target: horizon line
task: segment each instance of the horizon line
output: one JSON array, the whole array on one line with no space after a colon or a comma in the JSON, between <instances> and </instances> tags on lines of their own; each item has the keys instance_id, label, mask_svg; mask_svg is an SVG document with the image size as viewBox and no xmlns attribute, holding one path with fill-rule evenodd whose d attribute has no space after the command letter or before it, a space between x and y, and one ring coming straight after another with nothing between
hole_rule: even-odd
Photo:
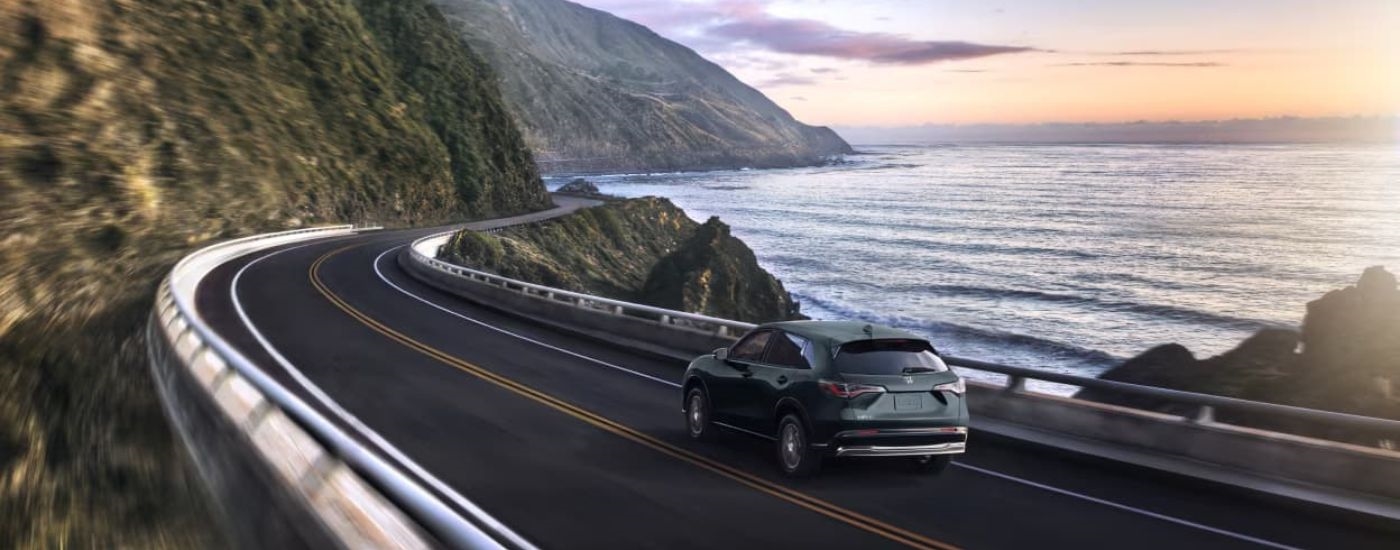
<instances>
[{"instance_id":1,"label":"horizon line","mask_svg":"<svg viewBox=\"0 0 1400 550\"><path fill-rule=\"evenodd\" d=\"M1137 119L1113 121L1084 121L1058 120L1034 122L927 122L896 125L874 124L828 124L824 126L833 127L891 129L936 127L1016 126L1020 127L1039 126L1072 126L1145 125L1229 123L1252 122L1301 121L1323 121L1368 120L1379 121L1387 119L1400 123L1400 112L1386 114L1363 114L1308 116L1298 115L1279 115L1260 117L1250 117L1186 119Z\"/></svg>"}]
</instances>

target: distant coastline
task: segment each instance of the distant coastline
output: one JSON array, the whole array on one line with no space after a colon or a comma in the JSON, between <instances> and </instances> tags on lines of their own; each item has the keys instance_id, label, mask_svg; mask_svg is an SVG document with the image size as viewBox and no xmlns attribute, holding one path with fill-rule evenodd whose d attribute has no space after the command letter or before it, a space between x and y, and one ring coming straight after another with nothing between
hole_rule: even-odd
<instances>
[{"instance_id":1,"label":"distant coastline","mask_svg":"<svg viewBox=\"0 0 1400 550\"><path fill-rule=\"evenodd\" d=\"M852 144L860 145L895 144L918 145L961 143L974 144L1174 144L1227 144L1400 143L1400 116L1307 117L1292 117L1190 121L1141 121L1113 123L959 124L931 124L895 127L861 126L835 127L836 131Z\"/></svg>"}]
</instances>

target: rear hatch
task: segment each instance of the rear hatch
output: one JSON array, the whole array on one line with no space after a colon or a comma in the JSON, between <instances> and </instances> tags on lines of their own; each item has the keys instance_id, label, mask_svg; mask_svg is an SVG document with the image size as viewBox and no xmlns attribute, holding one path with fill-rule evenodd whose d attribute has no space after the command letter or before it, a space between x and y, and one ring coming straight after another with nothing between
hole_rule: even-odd
<instances>
[{"instance_id":1,"label":"rear hatch","mask_svg":"<svg viewBox=\"0 0 1400 550\"><path fill-rule=\"evenodd\" d=\"M883 339L853 341L842 345L833 359L833 365L843 381L849 384L881 386L886 390L875 399L855 399L850 405L861 409L861 416L869 420L882 420L945 419L959 416L959 402L962 396L950 389L935 391L936 387L957 382L959 378L936 354L928 342L920 340Z\"/></svg>"}]
</instances>

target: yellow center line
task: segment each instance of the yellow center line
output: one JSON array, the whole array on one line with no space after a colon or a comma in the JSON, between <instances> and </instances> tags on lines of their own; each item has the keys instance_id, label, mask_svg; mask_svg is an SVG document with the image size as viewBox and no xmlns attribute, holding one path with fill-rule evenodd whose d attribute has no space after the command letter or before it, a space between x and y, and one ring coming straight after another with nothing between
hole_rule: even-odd
<instances>
[{"instance_id":1,"label":"yellow center line","mask_svg":"<svg viewBox=\"0 0 1400 550\"><path fill-rule=\"evenodd\" d=\"M319 257L309 269L310 283L332 304L371 329L403 345L448 365L574 417L598 428L727 478L764 493L901 544L916 548L955 550L955 546L894 526L767 480L725 464L676 446L540 391L455 357L443 351L418 341L371 318L349 304L329 289L319 276L320 267L326 260L364 243L337 248Z\"/></svg>"}]
</instances>

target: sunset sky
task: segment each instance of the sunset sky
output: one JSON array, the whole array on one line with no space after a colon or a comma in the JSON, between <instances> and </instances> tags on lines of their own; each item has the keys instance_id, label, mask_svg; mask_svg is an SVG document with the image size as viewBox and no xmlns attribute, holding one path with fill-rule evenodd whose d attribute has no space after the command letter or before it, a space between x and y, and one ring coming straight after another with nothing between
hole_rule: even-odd
<instances>
[{"instance_id":1,"label":"sunset sky","mask_svg":"<svg viewBox=\"0 0 1400 550\"><path fill-rule=\"evenodd\" d=\"M585 4L641 23L720 64L809 123L833 125L911 125L927 123L1025 123L1059 121L1187 120L1284 116L1400 115L1400 0L1236 0L1213 2L1190 0L851 0L580 0Z\"/></svg>"}]
</instances>

